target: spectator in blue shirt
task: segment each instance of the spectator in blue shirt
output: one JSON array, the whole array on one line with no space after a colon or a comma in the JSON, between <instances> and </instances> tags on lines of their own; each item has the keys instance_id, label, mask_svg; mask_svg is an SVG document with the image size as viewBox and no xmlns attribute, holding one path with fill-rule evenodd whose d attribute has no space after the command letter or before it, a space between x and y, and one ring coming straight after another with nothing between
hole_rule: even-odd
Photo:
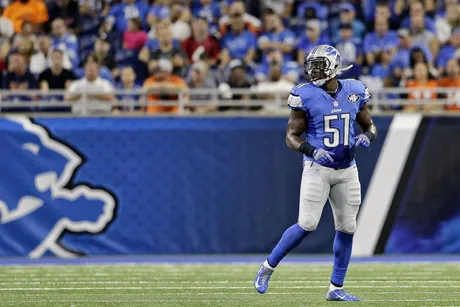
<instances>
[{"instance_id":1,"label":"spectator in blue shirt","mask_svg":"<svg viewBox=\"0 0 460 307\"><path fill-rule=\"evenodd\" d=\"M436 57L439 51L439 43L434 33L430 31L425 29L424 25L424 21L423 17L419 16L414 16L411 20L411 26L410 30L413 40L414 44L418 45L422 45L430 49L431 53Z\"/></svg>"},{"instance_id":2,"label":"spectator in blue shirt","mask_svg":"<svg viewBox=\"0 0 460 307\"><path fill-rule=\"evenodd\" d=\"M360 40L355 38L353 34L353 28L351 24L344 23L339 26L340 31L339 33L340 35L339 40L336 45L336 49L339 51L342 58L342 63L343 67L353 65L353 67L346 71L341 74L341 78L358 78L361 71L361 67L363 59L362 52L362 48L360 42Z\"/></svg>"},{"instance_id":3,"label":"spectator in blue shirt","mask_svg":"<svg viewBox=\"0 0 460 307\"><path fill-rule=\"evenodd\" d=\"M451 59L455 57L460 57L460 28L458 28L454 30L449 43L443 46L440 51L439 54L436 65L441 74L442 74L445 70L447 62Z\"/></svg>"},{"instance_id":4,"label":"spectator in blue shirt","mask_svg":"<svg viewBox=\"0 0 460 307\"><path fill-rule=\"evenodd\" d=\"M218 23L218 21L221 16L221 10L219 4L212 0L200 0L199 5L192 8L192 13L194 17L199 17L204 18L205 16L207 20L212 20L212 22Z\"/></svg>"},{"instance_id":5,"label":"spectator in blue shirt","mask_svg":"<svg viewBox=\"0 0 460 307\"><path fill-rule=\"evenodd\" d=\"M299 78L299 72L297 63L292 61L288 62L283 61L283 53L279 50L273 50L268 53L267 52L266 61L261 64L256 68L255 73L255 77L257 82L266 81L269 75L270 69L274 66L280 66L281 70L282 77L287 80L296 83Z\"/></svg>"},{"instance_id":6,"label":"spectator in blue shirt","mask_svg":"<svg viewBox=\"0 0 460 307\"><path fill-rule=\"evenodd\" d=\"M245 29L245 23L242 14L235 14L230 15L231 21L231 25L230 32L223 36L221 43L222 48L221 57L221 61L222 65L226 65L233 59L239 59L244 61L246 65L252 65L254 59L257 40L254 34Z\"/></svg>"},{"instance_id":7,"label":"spectator in blue shirt","mask_svg":"<svg viewBox=\"0 0 460 307\"><path fill-rule=\"evenodd\" d=\"M410 16L406 17L403 21L401 25L401 26L405 28L409 28L411 24L411 19L415 17L420 17L424 19L424 28L434 33L436 32L435 25L435 23L433 19L425 14L425 10L422 2L420 1L414 1L410 6Z\"/></svg>"},{"instance_id":8,"label":"spectator in blue shirt","mask_svg":"<svg viewBox=\"0 0 460 307\"><path fill-rule=\"evenodd\" d=\"M382 80L383 81L387 79L390 75L391 74L390 69L390 65L391 56L389 52L385 51L378 54L377 54L376 58L376 62L374 66L372 67L371 71L371 75L372 77L376 77Z\"/></svg>"},{"instance_id":9,"label":"spectator in blue shirt","mask_svg":"<svg viewBox=\"0 0 460 307\"><path fill-rule=\"evenodd\" d=\"M141 86L135 83L136 79L136 74L133 68L129 66L121 68L121 81L117 85L117 89L122 90L129 92L135 91L141 89ZM121 105L116 109L123 111L131 111L139 109L139 104L140 94L118 94L117 99Z\"/></svg>"},{"instance_id":10,"label":"spectator in blue shirt","mask_svg":"<svg viewBox=\"0 0 460 307\"><path fill-rule=\"evenodd\" d=\"M63 19L57 18L52 23L52 35L53 33L52 41L52 45L61 49L65 49L65 52L69 57L72 64L72 69L75 69L79 67L80 60L79 55L78 41L76 36L68 31Z\"/></svg>"},{"instance_id":11,"label":"spectator in blue shirt","mask_svg":"<svg viewBox=\"0 0 460 307\"><path fill-rule=\"evenodd\" d=\"M257 43L259 48L263 53L263 62L267 62L266 57L269 51L274 50L280 50L282 53L284 62L292 61L292 54L295 42L295 38L293 33L289 30L285 28L280 17L271 9L267 9L265 13L264 20L265 30L259 37Z\"/></svg>"},{"instance_id":12,"label":"spectator in blue shirt","mask_svg":"<svg viewBox=\"0 0 460 307\"><path fill-rule=\"evenodd\" d=\"M333 22L330 27L331 37L332 42L336 42L340 39L339 34L340 29L339 28L340 24L351 24L352 27L353 37L355 41L360 42L366 32L366 28L364 24L360 21L355 19L356 15L356 11L354 6L349 3L343 3L340 7L340 14L338 19Z\"/></svg>"},{"instance_id":13,"label":"spectator in blue shirt","mask_svg":"<svg viewBox=\"0 0 460 307\"><path fill-rule=\"evenodd\" d=\"M397 33L393 31L389 31L388 19L378 17L375 22L375 31L367 34L364 40L363 49L366 57L366 61L368 65L373 65L375 62L375 55L380 52L385 51L390 51L391 56L395 52L398 40Z\"/></svg>"},{"instance_id":14,"label":"spectator in blue shirt","mask_svg":"<svg viewBox=\"0 0 460 307\"><path fill-rule=\"evenodd\" d=\"M92 52L94 43L98 33L99 29L102 24L105 17L103 13L108 11L108 4L101 1L85 0L79 0L80 14L80 18L78 26L80 28L80 32L78 34L79 45L79 49L80 58L85 58Z\"/></svg>"},{"instance_id":15,"label":"spectator in blue shirt","mask_svg":"<svg viewBox=\"0 0 460 307\"><path fill-rule=\"evenodd\" d=\"M330 41L326 37L321 35L321 28L319 20L309 20L306 24L306 32L297 45L297 63L303 67L305 58L315 46L325 44L330 44Z\"/></svg>"},{"instance_id":16,"label":"spectator in blue shirt","mask_svg":"<svg viewBox=\"0 0 460 307\"><path fill-rule=\"evenodd\" d=\"M171 13L171 9L169 5L169 1L167 0L155 0L150 9L147 15L147 25L150 27L154 26L154 25L157 21L165 19L170 17Z\"/></svg>"},{"instance_id":17,"label":"spectator in blue shirt","mask_svg":"<svg viewBox=\"0 0 460 307\"><path fill-rule=\"evenodd\" d=\"M430 50L425 45L421 45L415 44L409 30L403 28L399 30L398 29L399 43L397 50L391 59L390 68L391 74L395 80L401 79L404 70L408 69L410 66L410 56L412 48L417 47L424 53L426 58L428 62L432 62L433 56Z\"/></svg>"},{"instance_id":18,"label":"spectator in blue shirt","mask_svg":"<svg viewBox=\"0 0 460 307\"><path fill-rule=\"evenodd\" d=\"M146 21L149 8L147 3L142 0L138 1L134 0L125 0L121 3L117 4L112 7L110 11L106 20L106 29L108 33L113 29L117 32L123 33L128 27L128 21L133 18L140 18L144 26L146 25Z\"/></svg>"}]
</instances>

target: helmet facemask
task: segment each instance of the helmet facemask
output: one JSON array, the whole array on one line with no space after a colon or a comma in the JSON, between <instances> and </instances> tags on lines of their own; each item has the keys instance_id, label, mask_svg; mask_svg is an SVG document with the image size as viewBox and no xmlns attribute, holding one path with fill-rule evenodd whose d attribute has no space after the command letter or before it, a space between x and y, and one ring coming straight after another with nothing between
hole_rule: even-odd
<instances>
[{"instance_id":1,"label":"helmet facemask","mask_svg":"<svg viewBox=\"0 0 460 307\"><path fill-rule=\"evenodd\" d=\"M304 65L307 82L312 82L316 86L322 86L327 81L334 77L333 73L333 69L332 69L330 60L326 57L315 57L309 58L307 57Z\"/></svg>"}]
</instances>

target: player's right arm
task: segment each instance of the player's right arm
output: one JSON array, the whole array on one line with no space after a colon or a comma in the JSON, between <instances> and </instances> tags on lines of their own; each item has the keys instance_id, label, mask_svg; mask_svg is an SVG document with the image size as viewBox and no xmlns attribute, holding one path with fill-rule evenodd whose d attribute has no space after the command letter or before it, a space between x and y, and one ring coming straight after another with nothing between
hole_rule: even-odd
<instances>
[{"instance_id":1,"label":"player's right arm","mask_svg":"<svg viewBox=\"0 0 460 307\"><path fill-rule=\"evenodd\" d=\"M324 164L328 161L333 162L331 155L333 154L321 148L316 148L307 141L306 141L300 136L305 132L307 132L307 114L301 97L297 94L298 87L295 87L288 98L288 104L291 109L286 135L286 143L288 147L304 154L307 156L311 157L320 164Z\"/></svg>"},{"instance_id":2,"label":"player's right arm","mask_svg":"<svg viewBox=\"0 0 460 307\"><path fill-rule=\"evenodd\" d=\"M299 151L300 146L305 142L301 136L306 130L306 111L299 109L300 110L292 109L289 117L287 130L286 137L286 143L288 147L294 150ZM312 145L313 149L314 151L314 147Z\"/></svg>"}]
</instances>

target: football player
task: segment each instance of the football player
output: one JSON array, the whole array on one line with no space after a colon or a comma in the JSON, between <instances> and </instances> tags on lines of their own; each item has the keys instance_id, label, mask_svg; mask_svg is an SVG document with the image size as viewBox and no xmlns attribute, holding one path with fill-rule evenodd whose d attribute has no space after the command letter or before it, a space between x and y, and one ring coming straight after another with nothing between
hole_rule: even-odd
<instances>
[{"instance_id":1,"label":"football player","mask_svg":"<svg viewBox=\"0 0 460 307\"><path fill-rule=\"evenodd\" d=\"M301 183L298 221L284 232L280 240L266 260L261 266L255 278L254 287L260 293L265 293L268 288L270 277L282 259L306 237L315 230L320 220L324 206L328 198L332 208L336 232L333 244L334 264L326 299L332 301L358 301L360 299L342 290L351 255L353 236L356 230L356 219L361 202L361 189L354 154L355 148L360 147L368 148L377 135L377 131L367 107L370 97L367 87L362 82L352 79L340 80L336 78L351 66L342 69L340 53L333 47L328 45L321 45L314 48L305 59L305 74L308 82L300 84L293 88L288 99L288 104L291 109L286 136L287 146L304 154L303 171ZM361 134L356 133L354 127L355 120L363 130ZM300 136L306 132L306 141Z\"/></svg>"}]
</instances>

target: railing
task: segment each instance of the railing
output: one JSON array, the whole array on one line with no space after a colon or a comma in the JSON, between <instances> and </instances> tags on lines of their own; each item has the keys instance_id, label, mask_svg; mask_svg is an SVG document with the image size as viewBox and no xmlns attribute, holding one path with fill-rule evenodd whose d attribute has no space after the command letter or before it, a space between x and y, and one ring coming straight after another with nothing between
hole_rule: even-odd
<instances>
[{"instance_id":1,"label":"railing","mask_svg":"<svg viewBox=\"0 0 460 307\"><path fill-rule=\"evenodd\" d=\"M130 90L116 90L112 92L115 98L109 101L101 101L93 96L108 93L100 91L82 92L80 99L73 101L66 101L68 92L57 90L42 91L38 90L3 90L0 95L0 113L20 112L25 113L69 113L79 115L98 115L122 113L149 114L148 107L153 106L177 107L175 114L182 115L194 113L202 114L201 110L206 108L209 113L213 111L211 107L215 107L217 112L218 108L240 107L243 111L251 107L263 112L278 113L287 112L286 99L289 94L289 91L263 91L252 89L231 89L222 91L218 89L194 89L178 91L164 90L147 91L142 89ZM435 111L442 112L447 105L460 105L460 88L429 88L425 89L391 88L385 88L376 92L371 92L371 100L370 105L373 113L379 113L394 110L398 107L410 105L425 107L430 106L439 107ZM172 100L153 100L149 98L155 95L175 95ZM406 98L410 94L420 98L410 99ZM435 92L437 99L419 97L430 97ZM242 99L232 99L236 95L240 95Z\"/></svg>"}]
</instances>

